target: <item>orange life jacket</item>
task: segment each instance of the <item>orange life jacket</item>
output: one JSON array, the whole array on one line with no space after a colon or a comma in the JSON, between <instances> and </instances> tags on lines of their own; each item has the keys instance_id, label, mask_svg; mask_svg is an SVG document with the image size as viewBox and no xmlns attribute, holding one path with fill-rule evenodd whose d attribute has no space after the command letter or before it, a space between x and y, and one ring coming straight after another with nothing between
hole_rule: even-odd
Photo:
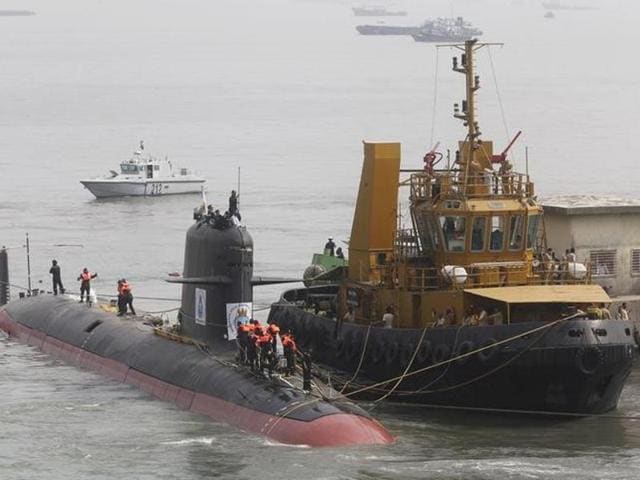
<instances>
[{"instance_id":1,"label":"orange life jacket","mask_svg":"<svg viewBox=\"0 0 640 480\"><path fill-rule=\"evenodd\" d=\"M85 282L86 282L90 281L92 276L90 272L82 272L80 276L82 281Z\"/></svg>"},{"instance_id":2,"label":"orange life jacket","mask_svg":"<svg viewBox=\"0 0 640 480\"><path fill-rule=\"evenodd\" d=\"M282 342L283 348L290 349L295 352L296 350L296 344L292 337L290 335L286 334L282 337Z\"/></svg>"},{"instance_id":3,"label":"orange life jacket","mask_svg":"<svg viewBox=\"0 0 640 480\"><path fill-rule=\"evenodd\" d=\"M260 336L257 341L258 346L261 346L269 344L272 340L272 339L271 335L267 334L263 334L265 335Z\"/></svg>"},{"instance_id":4,"label":"orange life jacket","mask_svg":"<svg viewBox=\"0 0 640 480\"><path fill-rule=\"evenodd\" d=\"M274 325L273 323L268 326L268 332L273 335L274 335L280 332L280 331L279 327L275 324Z\"/></svg>"}]
</instances>

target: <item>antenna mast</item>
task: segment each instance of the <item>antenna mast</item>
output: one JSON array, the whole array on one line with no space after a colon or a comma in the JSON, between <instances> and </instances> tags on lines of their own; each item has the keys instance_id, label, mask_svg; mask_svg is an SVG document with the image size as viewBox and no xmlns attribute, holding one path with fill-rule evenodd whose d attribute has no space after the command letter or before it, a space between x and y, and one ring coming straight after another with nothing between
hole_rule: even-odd
<instances>
[{"instance_id":1,"label":"antenna mast","mask_svg":"<svg viewBox=\"0 0 640 480\"><path fill-rule=\"evenodd\" d=\"M476 51L485 46L496 45L502 46L502 43L479 43L477 39L471 39L462 44L455 44L439 45L436 47L452 47L463 51L460 57L453 57L453 70L465 75L466 94L461 106L458 103L454 104L454 117L460 119L467 128L467 136L466 140L467 152L461 152L460 159L460 166L463 172L465 187L468 179L470 165L475 164L476 153L478 146L478 139L481 133L476 116L476 110L475 93L480 87L480 81L479 76L475 72L475 66L474 55Z\"/></svg>"}]
</instances>

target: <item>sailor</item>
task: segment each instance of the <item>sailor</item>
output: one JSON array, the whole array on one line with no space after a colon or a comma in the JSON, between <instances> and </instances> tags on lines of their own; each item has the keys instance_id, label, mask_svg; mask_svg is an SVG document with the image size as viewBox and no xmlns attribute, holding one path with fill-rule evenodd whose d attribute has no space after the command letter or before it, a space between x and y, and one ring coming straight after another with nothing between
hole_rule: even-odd
<instances>
[{"instance_id":1,"label":"sailor","mask_svg":"<svg viewBox=\"0 0 640 480\"><path fill-rule=\"evenodd\" d=\"M280 329L277 324L273 323L270 323L267 328L267 331L270 336L271 334L272 340L272 350L275 354L277 351L277 340L280 330Z\"/></svg>"},{"instance_id":2,"label":"sailor","mask_svg":"<svg viewBox=\"0 0 640 480\"><path fill-rule=\"evenodd\" d=\"M626 302L624 302L619 306L618 311L618 316L617 314L618 319L623 320L629 320L629 309L628 311Z\"/></svg>"},{"instance_id":3,"label":"sailor","mask_svg":"<svg viewBox=\"0 0 640 480\"><path fill-rule=\"evenodd\" d=\"M132 303L133 299L132 290L130 285L125 278L122 279L121 290L123 306L123 313L127 312L127 306L135 317L136 313Z\"/></svg>"},{"instance_id":4,"label":"sailor","mask_svg":"<svg viewBox=\"0 0 640 480\"><path fill-rule=\"evenodd\" d=\"M98 274L93 274L85 267L80 274L76 280L81 281L80 292L80 303L83 303L85 291L87 298L87 303L90 303L90 291L91 287L90 284L90 280L98 276Z\"/></svg>"},{"instance_id":5,"label":"sailor","mask_svg":"<svg viewBox=\"0 0 640 480\"><path fill-rule=\"evenodd\" d=\"M282 342L284 354L286 361L286 369L285 371L286 375L291 375L295 373L296 364L295 359L295 355L297 351L297 347L292 333L287 331L282 337Z\"/></svg>"},{"instance_id":6,"label":"sailor","mask_svg":"<svg viewBox=\"0 0 640 480\"><path fill-rule=\"evenodd\" d=\"M231 215L237 217L238 220L241 220L240 213L239 214L238 204L239 196L237 195L235 190L232 190L229 199L229 210L228 210Z\"/></svg>"},{"instance_id":7,"label":"sailor","mask_svg":"<svg viewBox=\"0 0 640 480\"><path fill-rule=\"evenodd\" d=\"M312 370L311 355L306 352L300 352L302 359L303 381L303 390L307 392L311 391Z\"/></svg>"},{"instance_id":8,"label":"sailor","mask_svg":"<svg viewBox=\"0 0 640 480\"><path fill-rule=\"evenodd\" d=\"M239 351L239 361L245 364L248 360L248 356L249 338L253 330L253 325L249 323L243 323L240 319L237 322L237 343Z\"/></svg>"},{"instance_id":9,"label":"sailor","mask_svg":"<svg viewBox=\"0 0 640 480\"><path fill-rule=\"evenodd\" d=\"M554 256L552 248L549 247L543 254L542 256L545 269L545 280L547 284L552 278L554 267Z\"/></svg>"},{"instance_id":10,"label":"sailor","mask_svg":"<svg viewBox=\"0 0 640 480\"><path fill-rule=\"evenodd\" d=\"M336 251L336 257L340 259L345 259L343 251L341 247L338 247Z\"/></svg>"},{"instance_id":11,"label":"sailor","mask_svg":"<svg viewBox=\"0 0 640 480\"><path fill-rule=\"evenodd\" d=\"M393 307L394 306L391 305L387 306L386 311L382 318L382 323L384 328L393 328L394 317L393 308Z\"/></svg>"},{"instance_id":12,"label":"sailor","mask_svg":"<svg viewBox=\"0 0 640 480\"><path fill-rule=\"evenodd\" d=\"M257 342L259 337L255 329L255 325L252 323L250 323L254 328L249 334L249 338L247 346L247 361L249 364L252 371L256 371L258 356L258 351Z\"/></svg>"},{"instance_id":13,"label":"sailor","mask_svg":"<svg viewBox=\"0 0 640 480\"><path fill-rule=\"evenodd\" d=\"M268 370L269 377L272 375L273 367L273 358L274 358L272 346L272 336L262 327L256 328L256 333L258 336L256 343L259 351L259 359L260 371L264 372L265 366Z\"/></svg>"},{"instance_id":14,"label":"sailor","mask_svg":"<svg viewBox=\"0 0 640 480\"><path fill-rule=\"evenodd\" d=\"M117 301L118 311L117 316L121 316L125 314L126 312L126 305L124 301L123 293L122 292L122 287L123 281L124 280L120 279L117 282L117 293L118 291Z\"/></svg>"},{"instance_id":15,"label":"sailor","mask_svg":"<svg viewBox=\"0 0 640 480\"><path fill-rule=\"evenodd\" d=\"M335 249L336 245L333 240L332 237L329 237L327 242L325 245L324 250L324 254L327 255L334 256L335 254Z\"/></svg>"},{"instance_id":16,"label":"sailor","mask_svg":"<svg viewBox=\"0 0 640 480\"><path fill-rule=\"evenodd\" d=\"M52 276L52 280L54 296L58 294L58 286L61 294L65 294L65 290L61 281L61 272L60 267L55 259L51 261L53 262L49 272Z\"/></svg>"}]
</instances>

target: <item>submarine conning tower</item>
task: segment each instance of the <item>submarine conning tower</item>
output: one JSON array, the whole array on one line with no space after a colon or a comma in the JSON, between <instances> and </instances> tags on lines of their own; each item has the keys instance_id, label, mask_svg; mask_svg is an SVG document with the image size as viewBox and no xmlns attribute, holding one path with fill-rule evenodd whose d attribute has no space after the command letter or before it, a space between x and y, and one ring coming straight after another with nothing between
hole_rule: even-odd
<instances>
[{"instance_id":1,"label":"submarine conning tower","mask_svg":"<svg viewBox=\"0 0 640 480\"><path fill-rule=\"evenodd\" d=\"M189 228L186 237L183 278L176 281L183 284L181 307L179 318L184 334L198 341L235 348L235 343L228 341L235 338L235 327L238 317L251 317L252 303L253 241L245 226L240 224L237 216L211 214L195 214L196 223Z\"/></svg>"}]
</instances>

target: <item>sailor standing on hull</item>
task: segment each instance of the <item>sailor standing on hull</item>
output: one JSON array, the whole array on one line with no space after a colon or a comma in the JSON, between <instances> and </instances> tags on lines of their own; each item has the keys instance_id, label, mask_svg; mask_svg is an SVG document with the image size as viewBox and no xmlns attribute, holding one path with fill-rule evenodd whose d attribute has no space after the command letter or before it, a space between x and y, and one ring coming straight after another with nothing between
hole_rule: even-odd
<instances>
[{"instance_id":1,"label":"sailor standing on hull","mask_svg":"<svg viewBox=\"0 0 640 480\"><path fill-rule=\"evenodd\" d=\"M90 292L91 288L90 283L91 279L95 278L99 275L97 273L93 274L85 267L77 279L79 281L81 281L80 292L80 303L83 303L85 291L87 298L87 303L90 304Z\"/></svg>"},{"instance_id":2,"label":"sailor standing on hull","mask_svg":"<svg viewBox=\"0 0 640 480\"><path fill-rule=\"evenodd\" d=\"M61 294L65 294L65 290L61 281L61 271L60 267L55 259L52 261L52 265L49 272L52 276L52 282L54 295L58 295L58 287Z\"/></svg>"}]
</instances>

